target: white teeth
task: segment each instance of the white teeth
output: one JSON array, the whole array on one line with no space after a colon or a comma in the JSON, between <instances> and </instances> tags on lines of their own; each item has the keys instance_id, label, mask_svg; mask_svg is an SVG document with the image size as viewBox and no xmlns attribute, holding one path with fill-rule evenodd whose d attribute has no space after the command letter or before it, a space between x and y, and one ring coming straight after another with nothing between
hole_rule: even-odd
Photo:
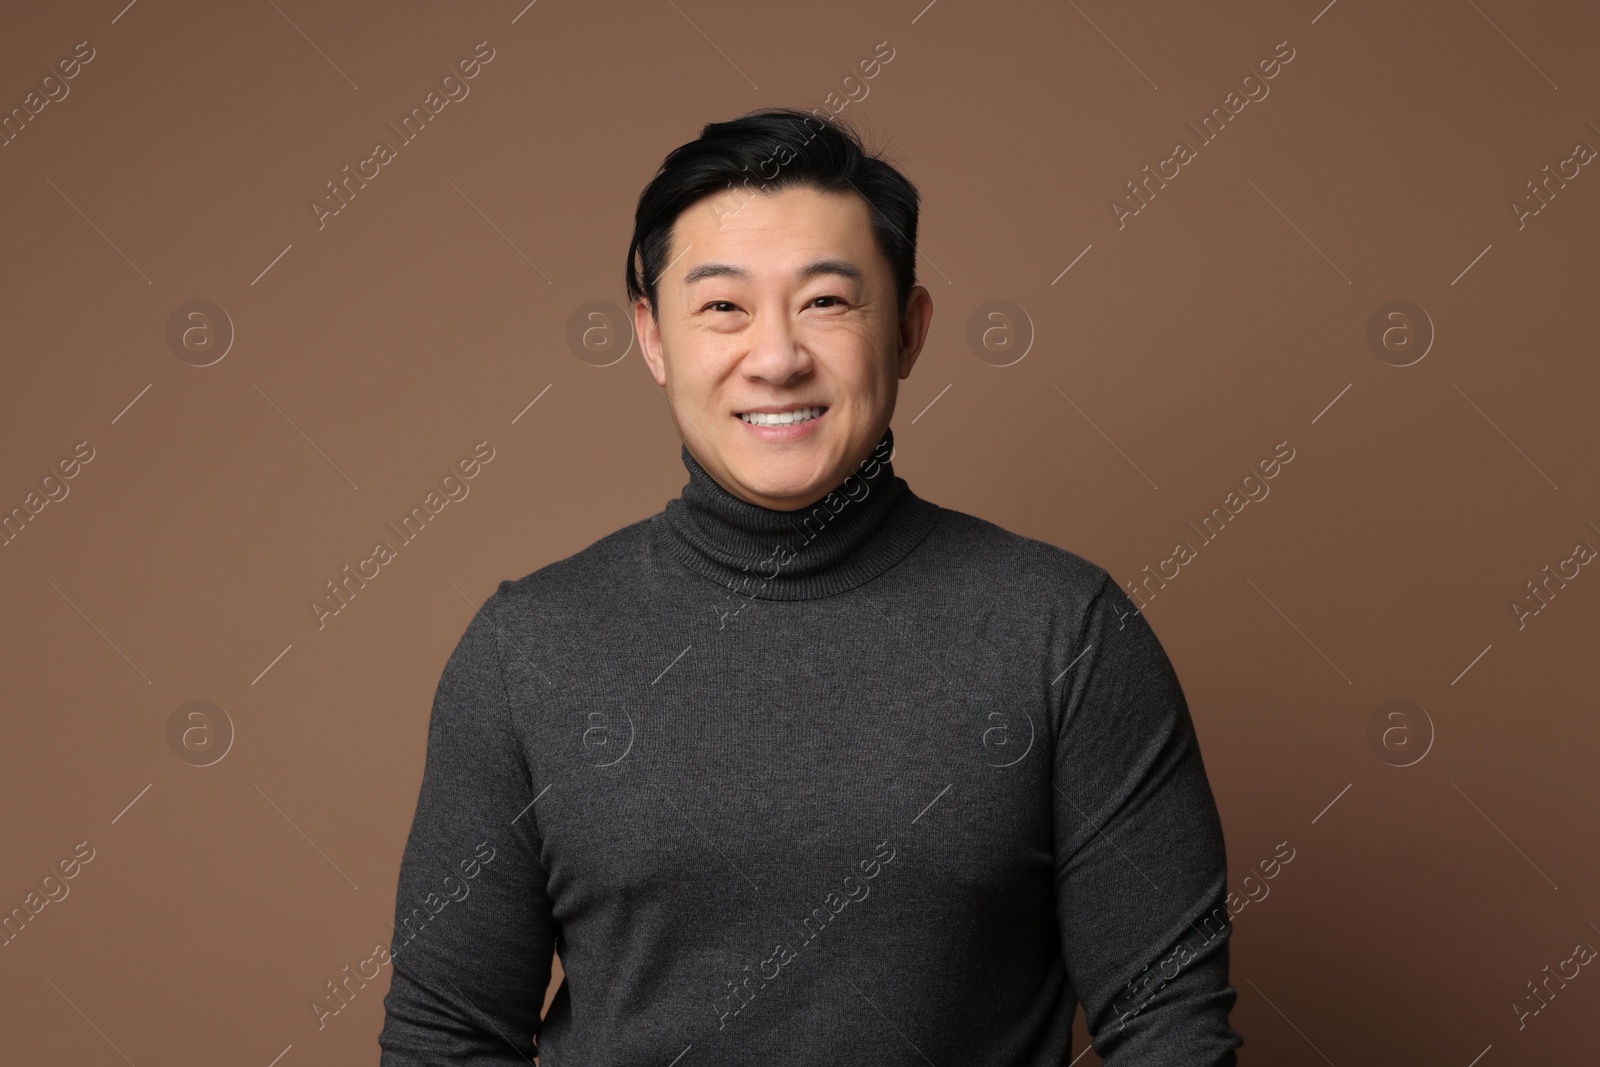
<instances>
[{"instance_id":1,"label":"white teeth","mask_svg":"<svg viewBox=\"0 0 1600 1067\"><path fill-rule=\"evenodd\" d=\"M794 411L774 414L756 413L743 413L738 416L748 423L763 426L781 426L810 420L821 415L825 409L821 406L798 409Z\"/></svg>"}]
</instances>

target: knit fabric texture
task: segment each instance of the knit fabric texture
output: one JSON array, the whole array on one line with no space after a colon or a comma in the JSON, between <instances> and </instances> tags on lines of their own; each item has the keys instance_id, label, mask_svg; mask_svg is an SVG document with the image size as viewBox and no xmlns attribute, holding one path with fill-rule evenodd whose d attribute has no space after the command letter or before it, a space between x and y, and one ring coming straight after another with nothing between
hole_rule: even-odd
<instances>
[{"instance_id":1,"label":"knit fabric texture","mask_svg":"<svg viewBox=\"0 0 1600 1067\"><path fill-rule=\"evenodd\" d=\"M419 798L400 868L380 1062L387 1067L541 1062L542 1067L855 1065L1063 1067L1073 1062L1072 1019L1080 1001L1096 1051L1110 1067L1233 1065L1241 1038L1231 1027L1224 837L1179 679L1148 622L1105 569L1074 553L919 498L891 468L892 430L859 469L816 505L790 513L763 508L728 493L683 449L689 483L662 511L497 589L480 607L444 667L432 705ZM566 976L541 1021L555 950Z\"/></svg>"}]
</instances>

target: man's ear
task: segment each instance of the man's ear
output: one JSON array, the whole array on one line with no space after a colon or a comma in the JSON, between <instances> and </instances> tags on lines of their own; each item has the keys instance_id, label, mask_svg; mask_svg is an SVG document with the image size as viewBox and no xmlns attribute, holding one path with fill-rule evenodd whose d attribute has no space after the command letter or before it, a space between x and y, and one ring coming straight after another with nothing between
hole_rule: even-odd
<instances>
[{"instance_id":1,"label":"man's ear","mask_svg":"<svg viewBox=\"0 0 1600 1067\"><path fill-rule=\"evenodd\" d=\"M647 364L658 387L666 388L666 375L664 361L661 354L661 344L659 326L649 302L642 297L635 301L633 308L635 334L639 342L642 356Z\"/></svg>"},{"instance_id":2,"label":"man's ear","mask_svg":"<svg viewBox=\"0 0 1600 1067\"><path fill-rule=\"evenodd\" d=\"M906 310L899 324L899 347L897 357L898 375L900 379L907 379L927 339L932 312L931 295L925 287L919 285L913 287L908 297Z\"/></svg>"}]
</instances>

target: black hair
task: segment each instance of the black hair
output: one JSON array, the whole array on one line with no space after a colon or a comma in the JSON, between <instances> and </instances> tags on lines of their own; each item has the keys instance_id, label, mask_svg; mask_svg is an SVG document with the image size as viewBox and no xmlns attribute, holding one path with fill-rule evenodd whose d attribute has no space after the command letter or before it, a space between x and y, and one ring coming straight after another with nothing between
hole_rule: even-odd
<instances>
[{"instance_id":1,"label":"black hair","mask_svg":"<svg viewBox=\"0 0 1600 1067\"><path fill-rule=\"evenodd\" d=\"M744 191L774 192L788 186L806 186L825 191L855 191L869 206L875 242L891 266L900 314L904 314L915 279L916 240L919 197L916 188L899 170L866 147L854 130L834 117L785 108L769 108L703 127L699 138L673 149L639 197L628 257L626 289L630 302L644 297L655 314L658 283L677 216L703 197L737 187Z\"/></svg>"}]
</instances>

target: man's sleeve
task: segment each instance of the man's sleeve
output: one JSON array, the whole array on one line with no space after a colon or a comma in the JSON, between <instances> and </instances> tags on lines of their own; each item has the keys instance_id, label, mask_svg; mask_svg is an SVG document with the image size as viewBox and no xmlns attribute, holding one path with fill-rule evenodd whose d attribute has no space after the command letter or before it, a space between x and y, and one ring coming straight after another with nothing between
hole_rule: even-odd
<instances>
[{"instance_id":1,"label":"man's sleeve","mask_svg":"<svg viewBox=\"0 0 1600 1067\"><path fill-rule=\"evenodd\" d=\"M497 591L475 615L443 670L433 703L420 793L399 873L390 989L385 998L385 1021L379 1037L382 1067L434 1067L439 1064L527 1064L535 1053L534 1035L551 968L555 931L539 849L529 769L511 721L501 665L502 633L496 619Z\"/></svg>"},{"instance_id":2,"label":"man's sleeve","mask_svg":"<svg viewBox=\"0 0 1600 1067\"><path fill-rule=\"evenodd\" d=\"M1091 602L1066 659L1073 661L1055 685L1060 722L1054 755L1055 839L1060 933L1069 979L1083 1004L1094 1048L1109 1067L1233 1067L1242 1038L1227 1023L1237 992L1228 982L1228 920L1224 837L1189 711L1175 671L1152 629L1124 591L1108 576Z\"/></svg>"}]
</instances>

